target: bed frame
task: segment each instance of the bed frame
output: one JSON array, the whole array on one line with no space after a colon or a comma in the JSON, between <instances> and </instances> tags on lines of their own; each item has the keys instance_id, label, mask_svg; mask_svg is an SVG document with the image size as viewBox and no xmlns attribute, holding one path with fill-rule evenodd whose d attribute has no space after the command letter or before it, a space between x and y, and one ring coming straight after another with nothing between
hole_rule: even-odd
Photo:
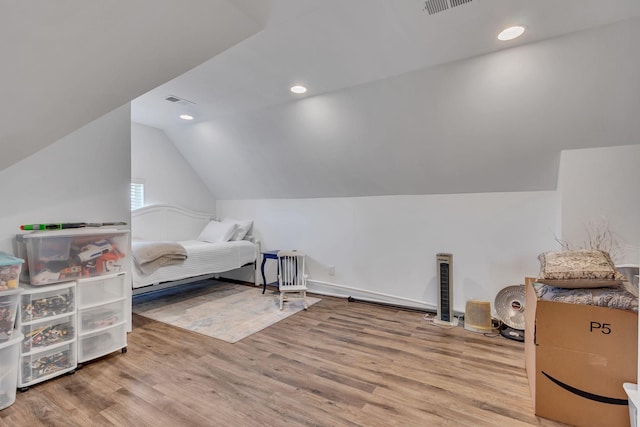
<instances>
[{"instance_id":1,"label":"bed frame","mask_svg":"<svg viewBox=\"0 0 640 427\"><path fill-rule=\"evenodd\" d=\"M214 214L199 212L178 206L166 204L155 204L132 210L131 221L131 238L152 241L168 241L195 240L210 220L216 219ZM136 295L209 278L218 278L220 273L214 273L168 282L164 282L132 289L132 294ZM243 267L253 264L254 270L254 280L257 287L258 281L258 275L256 270L257 258L253 263L243 265ZM252 238L248 240L258 245L257 256L260 252L259 242Z\"/></svg>"},{"instance_id":2,"label":"bed frame","mask_svg":"<svg viewBox=\"0 0 640 427\"><path fill-rule=\"evenodd\" d=\"M215 215L208 213L198 212L177 206L165 204L158 204L143 207L132 211L132 239L138 239L156 241L171 240L169 241L195 239L204 228L211 220L215 219Z\"/></svg>"}]
</instances>

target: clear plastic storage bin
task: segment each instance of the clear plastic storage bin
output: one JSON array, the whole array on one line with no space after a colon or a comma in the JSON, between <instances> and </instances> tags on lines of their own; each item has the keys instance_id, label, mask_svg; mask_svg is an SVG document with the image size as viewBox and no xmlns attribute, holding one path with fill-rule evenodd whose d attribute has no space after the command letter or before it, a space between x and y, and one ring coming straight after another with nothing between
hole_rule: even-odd
<instances>
[{"instance_id":1,"label":"clear plastic storage bin","mask_svg":"<svg viewBox=\"0 0 640 427\"><path fill-rule=\"evenodd\" d=\"M15 235L15 255L19 258L24 260L20 274L20 282L29 283L29 275L28 258L26 242L24 239L24 233Z\"/></svg>"},{"instance_id":2,"label":"clear plastic storage bin","mask_svg":"<svg viewBox=\"0 0 640 427\"><path fill-rule=\"evenodd\" d=\"M33 287L28 285L21 285L22 292L20 298L21 322L24 323L31 322L36 320L68 313L75 313L75 297L74 293L75 287L75 282L68 282L49 286L46 288Z\"/></svg>"},{"instance_id":3,"label":"clear plastic storage bin","mask_svg":"<svg viewBox=\"0 0 640 427\"><path fill-rule=\"evenodd\" d=\"M18 364L19 356L19 346L23 338L21 334L16 333L11 340L5 342L0 344L0 410L1 410L13 404L16 398L16 391L19 368Z\"/></svg>"},{"instance_id":4,"label":"clear plastic storage bin","mask_svg":"<svg viewBox=\"0 0 640 427\"><path fill-rule=\"evenodd\" d=\"M25 260L10 255L4 252L0 252L0 291L17 288L19 282L22 266Z\"/></svg>"},{"instance_id":5,"label":"clear plastic storage bin","mask_svg":"<svg viewBox=\"0 0 640 427\"><path fill-rule=\"evenodd\" d=\"M57 344L62 342L69 341L75 338L75 324L76 322L74 314L59 316L51 318L46 318L42 320L21 325L21 332L24 337L21 349L22 353L28 353L32 351Z\"/></svg>"},{"instance_id":6,"label":"clear plastic storage bin","mask_svg":"<svg viewBox=\"0 0 640 427\"><path fill-rule=\"evenodd\" d=\"M79 332L82 333L105 328L116 324L125 321L125 312L124 314L125 304L121 301L115 301L117 302L96 307L79 310L80 321L79 326Z\"/></svg>"},{"instance_id":7,"label":"clear plastic storage bin","mask_svg":"<svg viewBox=\"0 0 640 427\"><path fill-rule=\"evenodd\" d=\"M81 335L78 343L79 347L78 354L78 360L81 362L94 359L126 347L126 323L123 322L111 327L86 334Z\"/></svg>"},{"instance_id":8,"label":"clear plastic storage bin","mask_svg":"<svg viewBox=\"0 0 640 427\"><path fill-rule=\"evenodd\" d=\"M27 386L37 382L44 381L75 369L77 365L76 358L76 342L75 340L67 344L55 346L45 351L34 352L30 354L24 354L20 357L21 363L22 375L18 384L19 387Z\"/></svg>"},{"instance_id":9,"label":"clear plastic storage bin","mask_svg":"<svg viewBox=\"0 0 640 427\"><path fill-rule=\"evenodd\" d=\"M83 280L78 283L79 290L78 295L78 307L88 307L107 303L125 298L127 296L125 290L131 285L125 282L128 277L124 274L98 277Z\"/></svg>"},{"instance_id":10,"label":"clear plastic storage bin","mask_svg":"<svg viewBox=\"0 0 640 427\"><path fill-rule=\"evenodd\" d=\"M10 289L8 290L0 291L0 343L4 342L10 339L12 336L14 328L18 306L18 301L21 290L19 289Z\"/></svg>"},{"instance_id":11,"label":"clear plastic storage bin","mask_svg":"<svg viewBox=\"0 0 640 427\"><path fill-rule=\"evenodd\" d=\"M29 280L32 285L45 285L65 281L116 273L127 270L126 266L129 243L127 230L80 228L76 229L45 231L39 231L23 235L21 239L26 243L27 257L29 272Z\"/></svg>"}]
</instances>

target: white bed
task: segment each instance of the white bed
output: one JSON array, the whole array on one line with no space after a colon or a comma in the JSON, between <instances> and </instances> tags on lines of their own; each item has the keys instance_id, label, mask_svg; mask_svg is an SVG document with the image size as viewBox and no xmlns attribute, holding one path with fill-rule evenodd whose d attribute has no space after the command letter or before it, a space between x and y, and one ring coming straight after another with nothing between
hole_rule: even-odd
<instances>
[{"instance_id":1,"label":"white bed","mask_svg":"<svg viewBox=\"0 0 640 427\"><path fill-rule=\"evenodd\" d=\"M211 214L192 211L178 206L164 205L151 205L132 211L132 242L134 247L140 242L176 242L186 249L186 260L159 267L146 275L135 264L132 269L132 279L133 295L216 276L220 273L251 265L255 276L256 261L260 251L259 245L250 233L241 240L237 240L218 243L208 243L197 239L202 230L214 219Z\"/></svg>"}]
</instances>

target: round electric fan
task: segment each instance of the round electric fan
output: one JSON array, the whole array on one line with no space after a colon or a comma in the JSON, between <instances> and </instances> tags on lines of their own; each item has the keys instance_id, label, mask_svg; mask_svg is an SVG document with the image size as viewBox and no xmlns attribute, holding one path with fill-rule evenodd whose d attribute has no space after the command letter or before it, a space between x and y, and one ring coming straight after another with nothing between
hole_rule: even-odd
<instances>
[{"instance_id":1,"label":"round electric fan","mask_svg":"<svg viewBox=\"0 0 640 427\"><path fill-rule=\"evenodd\" d=\"M501 336L518 341L524 341L524 336L525 322L524 318L525 302L525 288L523 284L516 286L509 286L503 289L496 295L495 302L496 317L504 323L500 330Z\"/></svg>"}]
</instances>

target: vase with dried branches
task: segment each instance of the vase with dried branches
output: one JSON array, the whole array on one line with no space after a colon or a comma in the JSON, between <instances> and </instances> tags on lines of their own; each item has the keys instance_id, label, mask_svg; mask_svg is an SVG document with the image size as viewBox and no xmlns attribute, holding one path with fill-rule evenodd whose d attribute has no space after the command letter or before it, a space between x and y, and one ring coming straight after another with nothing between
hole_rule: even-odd
<instances>
[{"instance_id":1,"label":"vase with dried branches","mask_svg":"<svg viewBox=\"0 0 640 427\"><path fill-rule=\"evenodd\" d=\"M607 252L614 261L621 255L622 247L615 237L610 226L609 220L603 217L598 220L592 220L585 223L585 227L587 238L583 241L578 243L566 241L555 236L555 240L561 246L563 250L578 250L582 249L595 250L599 250Z\"/></svg>"}]
</instances>

